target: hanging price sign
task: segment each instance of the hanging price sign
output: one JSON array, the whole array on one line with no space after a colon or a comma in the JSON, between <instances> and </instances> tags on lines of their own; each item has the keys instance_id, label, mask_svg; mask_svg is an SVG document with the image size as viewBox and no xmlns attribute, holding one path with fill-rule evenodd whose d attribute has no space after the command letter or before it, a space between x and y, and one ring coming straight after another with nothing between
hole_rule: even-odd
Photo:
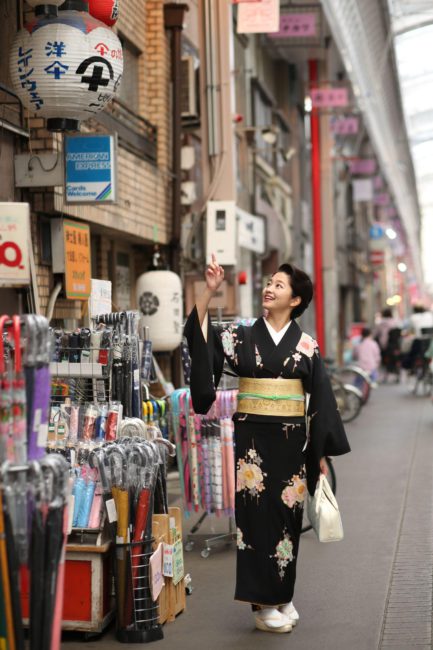
<instances>
[{"instance_id":1,"label":"hanging price sign","mask_svg":"<svg viewBox=\"0 0 433 650\"><path fill-rule=\"evenodd\" d=\"M30 284L29 239L30 241L29 206L27 203L6 203L0 203L0 286L22 286Z\"/></svg>"}]
</instances>

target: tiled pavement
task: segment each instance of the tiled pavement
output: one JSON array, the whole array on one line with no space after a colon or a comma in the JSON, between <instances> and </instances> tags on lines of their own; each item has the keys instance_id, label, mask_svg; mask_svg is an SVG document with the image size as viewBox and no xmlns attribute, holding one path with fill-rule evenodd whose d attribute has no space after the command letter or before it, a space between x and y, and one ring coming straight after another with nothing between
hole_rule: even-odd
<instances>
[{"instance_id":1,"label":"tiled pavement","mask_svg":"<svg viewBox=\"0 0 433 650\"><path fill-rule=\"evenodd\" d=\"M154 645L161 650L253 650L265 647L269 650L289 647L293 650L425 650L431 647L433 536L433 406L428 399L411 396L406 385L379 387L358 419L347 427L353 453L336 460L339 499L345 530L345 540L336 544L318 544L312 532L305 535L301 543L295 603L301 615L301 622L290 635L272 635L254 630L248 606L233 601L234 551L224 548L215 552L207 559L200 558L200 545L186 555L186 565L193 578L194 590L187 600L187 610L172 623L164 626L165 639ZM137 647L117 644L110 629L102 638L83 643L75 637L64 638L63 650L129 648ZM205 531L212 525L215 532L226 529L226 521L207 521Z\"/></svg>"}]
</instances>

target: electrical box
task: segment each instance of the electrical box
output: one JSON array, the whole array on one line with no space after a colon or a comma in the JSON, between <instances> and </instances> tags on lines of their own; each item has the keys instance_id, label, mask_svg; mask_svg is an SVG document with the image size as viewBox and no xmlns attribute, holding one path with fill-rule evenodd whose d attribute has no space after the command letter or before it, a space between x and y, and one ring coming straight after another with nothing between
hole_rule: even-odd
<instances>
[{"instance_id":1,"label":"electrical box","mask_svg":"<svg viewBox=\"0 0 433 650\"><path fill-rule=\"evenodd\" d=\"M38 152L37 154L30 154L28 153L15 155L14 159L15 177L15 183L16 187L44 187L63 186L64 180L64 166L63 155L59 153Z\"/></svg>"},{"instance_id":2,"label":"electrical box","mask_svg":"<svg viewBox=\"0 0 433 650\"><path fill-rule=\"evenodd\" d=\"M219 264L225 266L236 265L237 234L236 219L236 205L234 201L210 201L207 205L206 246L206 259L208 264L211 260L211 254L214 253Z\"/></svg>"}]
</instances>

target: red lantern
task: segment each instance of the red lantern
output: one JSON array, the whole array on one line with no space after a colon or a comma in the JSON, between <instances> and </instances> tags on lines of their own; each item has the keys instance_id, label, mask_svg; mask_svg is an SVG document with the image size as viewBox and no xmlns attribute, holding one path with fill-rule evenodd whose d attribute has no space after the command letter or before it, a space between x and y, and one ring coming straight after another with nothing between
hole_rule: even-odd
<instances>
[{"instance_id":1,"label":"red lantern","mask_svg":"<svg viewBox=\"0 0 433 650\"><path fill-rule=\"evenodd\" d=\"M101 21L109 26L113 26L116 22L118 18L119 8L119 0L89 0L89 13L95 18Z\"/></svg>"}]
</instances>

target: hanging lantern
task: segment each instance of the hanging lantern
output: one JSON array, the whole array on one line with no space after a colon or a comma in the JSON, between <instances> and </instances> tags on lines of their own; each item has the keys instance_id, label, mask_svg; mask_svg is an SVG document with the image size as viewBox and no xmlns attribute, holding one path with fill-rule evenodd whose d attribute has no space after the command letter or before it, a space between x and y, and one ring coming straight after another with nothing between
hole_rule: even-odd
<instances>
[{"instance_id":1,"label":"hanging lantern","mask_svg":"<svg viewBox=\"0 0 433 650\"><path fill-rule=\"evenodd\" d=\"M149 327L153 350L158 352L174 350L179 346L182 340L183 306L181 281L179 276L171 271L163 270L155 270L143 274L138 278L136 291L137 295L137 303L140 311L142 324Z\"/></svg>"},{"instance_id":2,"label":"hanging lantern","mask_svg":"<svg viewBox=\"0 0 433 650\"><path fill-rule=\"evenodd\" d=\"M103 110L115 95L119 87L123 71L123 55L121 43L116 35L104 24L80 9L87 8L87 3L80 0L66 0L57 17L44 15L38 16L18 32L11 50L10 70L13 86L24 106L37 115L48 118L47 129L55 131L78 130L80 120L87 119Z\"/></svg>"},{"instance_id":3,"label":"hanging lantern","mask_svg":"<svg viewBox=\"0 0 433 650\"><path fill-rule=\"evenodd\" d=\"M113 26L116 22L118 18L119 8L119 0L89 0L89 13L94 17L109 26Z\"/></svg>"}]
</instances>

